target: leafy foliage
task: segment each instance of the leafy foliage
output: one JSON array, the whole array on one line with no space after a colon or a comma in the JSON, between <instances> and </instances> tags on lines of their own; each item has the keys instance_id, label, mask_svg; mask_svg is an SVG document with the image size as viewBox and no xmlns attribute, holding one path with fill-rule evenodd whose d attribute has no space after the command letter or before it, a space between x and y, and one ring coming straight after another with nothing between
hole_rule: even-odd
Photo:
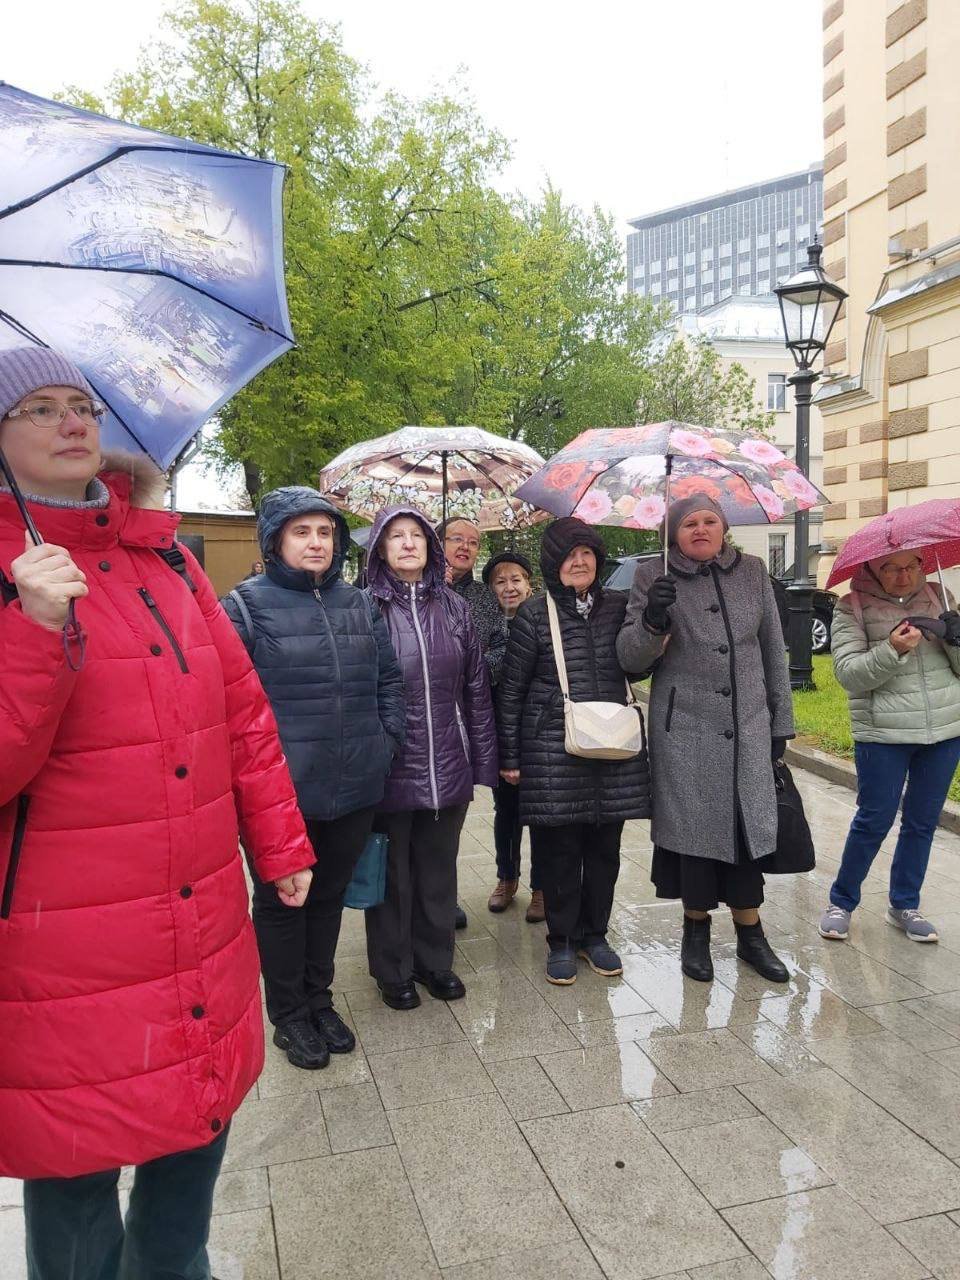
<instances>
[{"instance_id":1,"label":"leafy foliage","mask_svg":"<svg viewBox=\"0 0 960 1280\"><path fill-rule=\"evenodd\" d=\"M624 290L622 247L611 217L571 207L550 187L535 201L505 197L493 185L509 157L505 140L478 118L461 86L414 103L390 94L376 101L364 70L343 50L339 29L311 21L293 0L187 0L165 19L166 39L145 48L135 69L116 78L104 103L77 88L66 91L67 100L145 125L288 165L285 196L287 288L297 347L265 371L222 411L215 449L221 462L242 462L252 498L262 486L305 479L346 445L410 423L472 423L525 440L547 456L587 427L675 417L694 422L763 426L742 368L723 375L710 347L666 340L668 314Z\"/></svg>"}]
</instances>

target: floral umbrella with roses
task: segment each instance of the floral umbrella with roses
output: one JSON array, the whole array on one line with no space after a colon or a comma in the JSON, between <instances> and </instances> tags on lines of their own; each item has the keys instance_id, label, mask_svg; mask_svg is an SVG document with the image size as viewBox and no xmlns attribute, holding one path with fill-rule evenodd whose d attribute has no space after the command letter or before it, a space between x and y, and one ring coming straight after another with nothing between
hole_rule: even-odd
<instances>
[{"instance_id":1,"label":"floral umbrella with roses","mask_svg":"<svg viewBox=\"0 0 960 1280\"><path fill-rule=\"evenodd\" d=\"M731 525L770 524L827 501L824 496L783 452L763 437L738 431L706 428L674 421L641 426L587 430L562 449L516 491L514 496L559 516L573 515L589 523L650 530L662 528L669 501L704 492L721 506Z\"/></svg>"}]
</instances>

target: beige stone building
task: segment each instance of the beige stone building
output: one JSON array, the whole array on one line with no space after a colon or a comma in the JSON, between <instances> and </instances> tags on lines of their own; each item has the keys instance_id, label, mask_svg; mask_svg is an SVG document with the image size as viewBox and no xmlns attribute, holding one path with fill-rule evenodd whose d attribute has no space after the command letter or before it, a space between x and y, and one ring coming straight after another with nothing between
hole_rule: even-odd
<instances>
[{"instance_id":1,"label":"beige stone building","mask_svg":"<svg viewBox=\"0 0 960 1280\"><path fill-rule=\"evenodd\" d=\"M824 551L834 553L867 518L929 498L960 495L960 82L960 6L953 0L829 0L824 9L824 268L849 292L825 355L826 372L816 400L824 419L824 487L831 501L824 514ZM821 560L821 579L830 570L831 553Z\"/></svg>"},{"instance_id":2,"label":"beige stone building","mask_svg":"<svg viewBox=\"0 0 960 1280\"><path fill-rule=\"evenodd\" d=\"M786 381L795 370L793 359L786 347L777 297L770 295L732 297L697 314L680 317L677 328L688 337L707 339L718 355L724 372L737 362L754 381L758 406L774 413L773 441L791 458L795 451L796 423L793 391ZM760 556L773 574L780 574L793 565L794 524L792 518L773 525L738 526L733 529L734 540L748 553ZM823 465L823 424L818 408L811 406L809 479L821 488ZM821 512L817 509L810 514L810 575L816 575L821 543Z\"/></svg>"}]
</instances>

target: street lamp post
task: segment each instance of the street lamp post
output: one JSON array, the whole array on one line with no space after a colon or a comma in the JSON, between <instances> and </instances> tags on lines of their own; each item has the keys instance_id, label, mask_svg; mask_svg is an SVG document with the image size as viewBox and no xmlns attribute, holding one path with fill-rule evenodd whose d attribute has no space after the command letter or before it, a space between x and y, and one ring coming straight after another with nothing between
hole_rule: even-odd
<instances>
[{"instance_id":1,"label":"street lamp post","mask_svg":"<svg viewBox=\"0 0 960 1280\"><path fill-rule=\"evenodd\" d=\"M822 246L815 240L808 248L808 265L774 289L780 305L786 344L798 369L787 381L794 387L796 407L796 438L795 461L802 473L809 478L810 410L814 384L821 376L811 366L826 347L840 306L848 294L825 274L820 264ZM813 690L812 645L813 600L814 585L809 579L809 512L797 510L795 516L794 557L794 580L788 589L789 609L789 643L791 688Z\"/></svg>"}]
</instances>

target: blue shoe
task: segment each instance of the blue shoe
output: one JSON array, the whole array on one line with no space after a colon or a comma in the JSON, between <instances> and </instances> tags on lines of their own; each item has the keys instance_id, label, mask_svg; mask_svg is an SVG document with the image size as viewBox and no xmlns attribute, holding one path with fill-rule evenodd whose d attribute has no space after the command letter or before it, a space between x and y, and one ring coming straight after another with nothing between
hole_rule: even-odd
<instances>
[{"instance_id":1,"label":"blue shoe","mask_svg":"<svg viewBox=\"0 0 960 1280\"><path fill-rule=\"evenodd\" d=\"M586 960L592 970L602 976L619 976L623 971L621 959L605 940L583 945L578 949L578 955Z\"/></svg>"},{"instance_id":2,"label":"blue shoe","mask_svg":"<svg viewBox=\"0 0 960 1280\"><path fill-rule=\"evenodd\" d=\"M546 969L547 980L554 985L571 985L576 981L577 975L576 955L572 947L568 946L552 948L548 957Z\"/></svg>"},{"instance_id":3,"label":"blue shoe","mask_svg":"<svg viewBox=\"0 0 960 1280\"><path fill-rule=\"evenodd\" d=\"M886 912L886 921L905 932L908 939L918 942L927 943L936 943L938 939L938 934L934 925L923 917L919 910L913 909L897 909L890 906Z\"/></svg>"}]
</instances>

